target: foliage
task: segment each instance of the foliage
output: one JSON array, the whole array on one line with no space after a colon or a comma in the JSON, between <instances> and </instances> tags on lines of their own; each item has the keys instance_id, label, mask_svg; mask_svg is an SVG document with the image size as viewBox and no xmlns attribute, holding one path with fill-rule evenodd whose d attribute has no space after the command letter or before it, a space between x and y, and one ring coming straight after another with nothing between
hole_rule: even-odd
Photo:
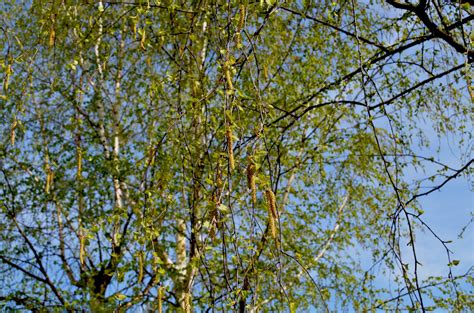
<instances>
[{"instance_id":1,"label":"foliage","mask_svg":"<svg viewBox=\"0 0 474 313\"><path fill-rule=\"evenodd\" d=\"M469 275L432 278L425 282L420 278L415 232L428 228L417 200L470 170L469 152L460 159L465 163L459 169L419 152L430 146L428 135L431 126L440 137L453 136L460 146L469 144L470 63L474 60L467 32L473 18L469 4L433 0L412 4L394 1L160 1L19 1L7 0L2 3L2 47L1 139L2 173L0 258L3 308L109 311L141 308L179 310L306 311L400 309L429 310L424 301L451 311L469 310L469 295L463 288L473 282ZM426 192L424 176L411 181L406 174L426 167L437 171L426 176L436 185ZM392 278L392 287L376 284L377 274ZM369 255L371 267L359 262L358 249ZM454 263L446 242L439 242L446 247L449 272Z\"/></svg>"}]
</instances>

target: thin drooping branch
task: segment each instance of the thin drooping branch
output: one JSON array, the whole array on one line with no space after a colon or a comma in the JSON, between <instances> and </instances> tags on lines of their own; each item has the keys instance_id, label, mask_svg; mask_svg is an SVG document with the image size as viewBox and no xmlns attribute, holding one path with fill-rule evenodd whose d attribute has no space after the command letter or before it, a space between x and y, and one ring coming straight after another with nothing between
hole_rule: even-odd
<instances>
[{"instance_id":1,"label":"thin drooping branch","mask_svg":"<svg viewBox=\"0 0 474 313\"><path fill-rule=\"evenodd\" d=\"M428 195L435 191L439 190L451 180L454 179L469 168L474 161L474 159L471 159L470 161L466 163L463 167L458 170L453 174L449 176L440 184L436 186L425 192L421 193L415 195L407 201L405 202L405 206L407 206L412 202L418 198L421 197Z\"/></svg>"},{"instance_id":2,"label":"thin drooping branch","mask_svg":"<svg viewBox=\"0 0 474 313\"><path fill-rule=\"evenodd\" d=\"M290 8L281 6L280 8L281 10L289 12L295 15L301 16L307 19L328 27L338 32L348 36L351 37L355 38L356 36L355 34L348 31L340 27L334 25L321 19L307 15L297 11ZM385 52L389 52L389 49L381 44L375 42L369 39L362 37L359 36L359 40L372 46L374 46Z\"/></svg>"},{"instance_id":3,"label":"thin drooping branch","mask_svg":"<svg viewBox=\"0 0 474 313\"><path fill-rule=\"evenodd\" d=\"M280 121L290 117L294 117L296 112L302 108L306 109L307 105L319 95L339 85L343 82L347 82L354 78L357 74L361 73L363 67L376 63L408 50L409 49L417 46L436 37L432 34L423 36L416 39L407 44L398 47L394 49L390 47L388 52L379 51L365 61L362 66L357 67L355 70L343 76L338 78L315 91L312 92L308 95L302 97L298 100L299 104L293 109L278 117L268 124L267 126L275 125ZM455 29L464 25L474 20L474 15L470 15L448 26L447 30Z\"/></svg>"},{"instance_id":4,"label":"thin drooping branch","mask_svg":"<svg viewBox=\"0 0 474 313\"><path fill-rule=\"evenodd\" d=\"M474 56L474 51L469 49L460 43L459 43L447 32L442 30L434 23L426 12L427 6L421 1L419 5L414 5L407 3L402 3L395 0L386 0L389 4L396 8L408 11L414 13L427 28L432 34L434 36L441 39L447 43L457 51L457 52L468 55L471 60Z\"/></svg>"},{"instance_id":5,"label":"thin drooping branch","mask_svg":"<svg viewBox=\"0 0 474 313\"><path fill-rule=\"evenodd\" d=\"M379 304L375 307L372 308L375 309L382 309L384 305L394 301L398 301L402 298L410 294L410 290L402 293L403 289L402 289L398 295L389 299L385 300ZM462 279L468 277L471 273L473 268L471 266L466 273L452 278L449 278L449 281L457 280ZM421 289L427 289L445 284L447 282L443 281L440 281L442 282L436 282L424 285L419 288Z\"/></svg>"},{"instance_id":6,"label":"thin drooping branch","mask_svg":"<svg viewBox=\"0 0 474 313\"><path fill-rule=\"evenodd\" d=\"M65 305L65 300L57 288L55 283L51 280L46 269L43 264L42 258L38 252L28 236L23 230L19 224L17 220L15 214L11 218L16 228L27 245L29 249L33 254L36 262L40 271L44 277L41 281L47 285L53 292L61 304ZM27 271L22 271L25 273ZM18 267L15 268L19 269Z\"/></svg>"},{"instance_id":7,"label":"thin drooping branch","mask_svg":"<svg viewBox=\"0 0 474 313\"><path fill-rule=\"evenodd\" d=\"M393 96L389 99L374 105L370 106L369 107L370 112L371 111L380 107L390 104L396 100L414 91L419 90L419 88L435 80L443 77L447 75L456 71L460 70L466 66L462 64L437 74L430 77L412 86Z\"/></svg>"},{"instance_id":8,"label":"thin drooping branch","mask_svg":"<svg viewBox=\"0 0 474 313\"><path fill-rule=\"evenodd\" d=\"M27 270L21 266L11 261L7 258L4 256L0 255L0 261L4 262L5 263L18 270L27 276L36 280L39 282L46 284L47 284L47 280Z\"/></svg>"},{"instance_id":9,"label":"thin drooping branch","mask_svg":"<svg viewBox=\"0 0 474 313\"><path fill-rule=\"evenodd\" d=\"M418 274L418 269L419 263L415 246L413 227L403 202L397 182L394 178L389 169L389 164L386 159L380 140L377 129L374 123L368 100L368 96L365 78L372 83L380 99L381 95L375 83L369 75L363 63L361 49L361 42L357 39L357 46L358 60L361 71L360 82L365 101L368 121L373 134L378 152L382 161L383 167L395 194L397 200L406 216L407 223L411 246L412 255L414 259L414 277L416 288L418 301L419 301L422 311L425 312L425 307L422 293L420 289L420 284ZM355 10L356 5L354 0L352 0L352 14L354 27L354 31L357 37L359 31ZM409 279L403 263L402 262L403 277L407 286L412 284ZM389 119L389 124L391 128L391 123Z\"/></svg>"}]
</instances>

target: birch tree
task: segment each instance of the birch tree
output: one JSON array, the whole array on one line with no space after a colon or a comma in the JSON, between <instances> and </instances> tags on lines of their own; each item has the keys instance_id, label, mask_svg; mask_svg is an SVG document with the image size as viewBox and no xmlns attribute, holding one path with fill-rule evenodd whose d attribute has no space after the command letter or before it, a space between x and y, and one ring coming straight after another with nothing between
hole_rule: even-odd
<instances>
[{"instance_id":1,"label":"birch tree","mask_svg":"<svg viewBox=\"0 0 474 313\"><path fill-rule=\"evenodd\" d=\"M354 311L397 310L425 311L436 308L456 312L473 310L468 290L472 284L472 272L458 273L449 243L425 221L419 200L472 172L471 144L472 78L472 9L466 1L277 1L64 1L6 1L0 4L1 12L1 155L0 305L4 310L120 312L138 310L192 312ZM417 235L425 230L445 248L446 276L422 277L419 273L423 263L417 245ZM436 143L429 139L433 132L440 138L452 138L453 146L463 151L454 165L435 155Z\"/></svg>"}]
</instances>

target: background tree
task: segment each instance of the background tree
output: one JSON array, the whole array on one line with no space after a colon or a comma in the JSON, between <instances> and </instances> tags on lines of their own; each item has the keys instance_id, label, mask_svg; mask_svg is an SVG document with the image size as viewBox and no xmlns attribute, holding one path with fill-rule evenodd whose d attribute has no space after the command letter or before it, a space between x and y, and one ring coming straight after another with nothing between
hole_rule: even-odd
<instances>
[{"instance_id":1,"label":"background tree","mask_svg":"<svg viewBox=\"0 0 474 313\"><path fill-rule=\"evenodd\" d=\"M432 126L440 137L452 136L460 147L470 145L470 64L473 59L468 26L473 18L468 4L434 0L416 3L396 1L229 1L103 1L96 3L55 0L26 2L6 1L1 4L3 88L1 97L2 169L0 268L3 308L106 311L145 308L152 310L260 311L353 310L397 309L426 310L431 306L457 311L473 309L467 293L471 273L454 277L450 268L460 262L452 259L448 243L439 238L446 249L447 277L419 278L420 262L416 244L416 232L428 229L417 200L472 170L469 151L460 158L464 165L456 168L420 151L431 146L426 136ZM411 182L406 174L427 166L437 171ZM353 252L360 246L369 254L373 265L362 264ZM391 277L392 287L375 285L376 274ZM427 177L435 183L429 190L423 189Z\"/></svg>"}]
</instances>

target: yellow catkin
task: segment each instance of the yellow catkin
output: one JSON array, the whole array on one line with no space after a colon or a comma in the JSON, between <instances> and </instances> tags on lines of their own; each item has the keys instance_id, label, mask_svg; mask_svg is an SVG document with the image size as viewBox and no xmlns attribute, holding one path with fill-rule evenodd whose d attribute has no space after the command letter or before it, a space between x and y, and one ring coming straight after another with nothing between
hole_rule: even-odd
<instances>
[{"instance_id":1,"label":"yellow catkin","mask_svg":"<svg viewBox=\"0 0 474 313\"><path fill-rule=\"evenodd\" d=\"M274 239L276 239L277 233L276 229L276 225L275 220L271 213L269 211L268 218L269 228L271 236Z\"/></svg>"},{"instance_id":2,"label":"yellow catkin","mask_svg":"<svg viewBox=\"0 0 474 313\"><path fill-rule=\"evenodd\" d=\"M51 22L50 26L49 39L48 45L49 43L49 47L53 47L55 44L56 37L55 26L56 20L56 16L55 14L51 14L50 17Z\"/></svg>"},{"instance_id":3,"label":"yellow catkin","mask_svg":"<svg viewBox=\"0 0 474 313\"><path fill-rule=\"evenodd\" d=\"M226 64L224 67L226 81L227 83L227 87L229 92L233 92L234 89L232 81L231 72L230 66Z\"/></svg>"},{"instance_id":4,"label":"yellow catkin","mask_svg":"<svg viewBox=\"0 0 474 313\"><path fill-rule=\"evenodd\" d=\"M84 266L85 262L84 263L85 255L85 237L81 230L81 234L79 235L80 241L79 258L81 266Z\"/></svg>"},{"instance_id":5,"label":"yellow catkin","mask_svg":"<svg viewBox=\"0 0 474 313\"><path fill-rule=\"evenodd\" d=\"M235 167L235 164L233 150L233 139L231 127L228 125L226 129L226 133L225 134L227 141L228 155L230 170L233 171Z\"/></svg>"},{"instance_id":6,"label":"yellow catkin","mask_svg":"<svg viewBox=\"0 0 474 313\"><path fill-rule=\"evenodd\" d=\"M138 278L138 283L141 283L143 280L144 267L143 260L143 251L139 251L137 257L138 255L138 263L139 267Z\"/></svg>"},{"instance_id":7,"label":"yellow catkin","mask_svg":"<svg viewBox=\"0 0 474 313\"><path fill-rule=\"evenodd\" d=\"M244 26L245 20L246 10L245 5L241 4L239 10L239 19L236 31L235 37L237 48L242 48L242 39L241 32Z\"/></svg>"},{"instance_id":8,"label":"yellow catkin","mask_svg":"<svg viewBox=\"0 0 474 313\"><path fill-rule=\"evenodd\" d=\"M275 219L279 218L278 217L276 206L276 199L275 195L271 189L267 189L265 192L266 197L268 205L269 210L272 215L273 218Z\"/></svg>"},{"instance_id":9,"label":"yellow catkin","mask_svg":"<svg viewBox=\"0 0 474 313\"><path fill-rule=\"evenodd\" d=\"M162 313L162 309L163 295L163 288L161 285L158 289L158 293L157 297L158 303L157 302L158 309L158 313Z\"/></svg>"},{"instance_id":10,"label":"yellow catkin","mask_svg":"<svg viewBox=\"0 0 474 313\"><path fill-rule=\"evenodd\" d=\"M265 80L268 80L268 68L267 64L264 64L263 67L263 75Z\"/></svg>"},{"instance_id":11,"label":"yellow catkin","mask_svg":"<svg viewBox=\"0 0 474 313\"><path fill-rule=\"evenodd\" d=\"M15 142L15 130L13 127L11 130L11 145L14 146Z\"/></svg>"},{"instance_id":12,"label":"yellow catkin","mask_svg":"<svg viewBox=\"0 0 474 313\"><path fill-rule=\"evenodd\" d=\"M49 47L53 47L55 43L56 33L55 35L55 30L53 26L52 25L50 30L49 37Z\"/></svg>"},{"instance_id":13,"label":"yellow catkin","mask_svg":"<svg viewBox=\"0 0 474 313\"><path fill-rule=\"evenodd\" d=\"M10 135L11 143L12 147L15 143L15 138L16 132L17 122L16 118L15 118L11 126L11 130Z\"/></svg>"},{"instance_id":14,"label":"yellow catkin","mask_svg":"<svg viewBox=\"0 0 474 313\"><path fill-rule=\"evenodd\" d=\"M237 28L239 32L242 30L245 22L246 12L246 8L244 4L241 4L239 8L239 14L240 12L238 26Z\"/></svg>"},{"instance_id":15,"label":"yellow catkin","mask_svg":"<svg viewBox=\"0 0 474 313\"><path fill-rule=\"evenodd\" d=\"M240 48L238 49L242 48L242 37L240 33L241 32L237 32L235 35L236 40L235 38L235 40L237 48Z\"/></svg>"},{"instance_id":16,"label":"yellow catkin","mask_svg":"<svg viewBox=\"0 0 474 313\"><path fill-rule=\"evenodd\" d=\"M251 191L251 195L253 204L256 204L256 178L255 180L256 167L255 163L252 161L250 161L247 167L247 181L248 187Z\"/></svg>"},{"instance_id":17,"label":"yellow catkin","mask_svg":"<svg viewBox=\"0 0 474 313\"><path fill-rule=\"evenodd\" d=\"M8 89L10 77L13 72L11 64L8 64L5 71L5 76L3 84L3 89L6 94Z\"/></svg>"},{"instance_id":18,"label":"yellow catkin","mask_svg":"<svg viewBox=\"0 0 474 313\"><path fill-rule=\"evenodd\" d=\"M265 192L267 202L268 206L268 216L269 230L272 238L276 240L277 234L277 229L276 225L278 214L277 216L276 203L276 199L274 194L272 190L268 188ZM277 244L277 249L278 247L278 241Z\"/></svg>"},{"instance_id":19,"label":"yellow catkin","mask_svg":"<svg viewBox=\"0 0 474 313\"><path fill-rule=\"evenodd\" d=\"M147 50L146 49L145 45L146 37L146 32L144 27L141 34L140 46L143 51Z\"/></svg>"}]
</instances>

